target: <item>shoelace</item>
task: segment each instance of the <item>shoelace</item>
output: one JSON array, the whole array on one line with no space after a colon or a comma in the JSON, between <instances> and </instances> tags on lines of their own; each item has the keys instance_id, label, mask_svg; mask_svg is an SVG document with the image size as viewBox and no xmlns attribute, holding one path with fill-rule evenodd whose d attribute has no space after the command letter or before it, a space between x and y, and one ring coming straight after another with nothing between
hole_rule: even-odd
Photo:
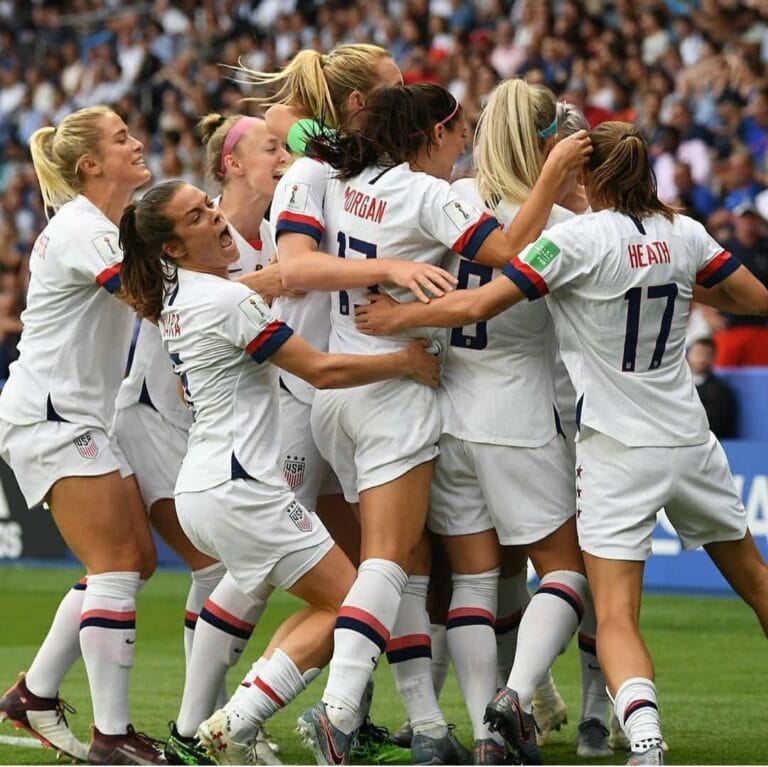
<instances>
[{"instance_id":1,"label":"shoelace","mask_svg":"<svg viewBox=\"0 0 768 767\"><path fill-rule=\"evenodd\" d=\"M152 737L146 733L140 731L136 731L129 723L127 730L127 735L137 740L142 743L142 745L152 748L162 754L164 750L164 741Z\"/></svg>"},{"instance_id":2,"label":"shoelace","mask_svg":"<svg viewBox=\"0 0 768 767\"><path fill-rule=\"evenodd\" d=\"M588 722L589 726L584 727L582 732L589 746L598 747L603 746L603 740L608 737L609 731L601 722L594 720L596 721Z\"/></svg>"},{"instance_id":3,"label":"shoelace","mask_svg":"<svg viewBox=\"0 0 768 767\"><path fill-rule=\"evenodd\" d=\"M356 734L355 739L357 746L365 741L374 742L389 741L390 735L389 731L385 726L376 725L367 717Z\"/></svg>"},{"instance_id":4,"label":"shoelace","mask_svg":"<svg viewBox=\"0 0 768 767\"><path fill-rule=\"evenodd\" d=\"M62 699L58 697L56 706L57 718L57 724L63 721L64 725L68 727L68 724L65 712L71 714L76 714L77 712L76 708Z\"/></svg>"}]
</instances>

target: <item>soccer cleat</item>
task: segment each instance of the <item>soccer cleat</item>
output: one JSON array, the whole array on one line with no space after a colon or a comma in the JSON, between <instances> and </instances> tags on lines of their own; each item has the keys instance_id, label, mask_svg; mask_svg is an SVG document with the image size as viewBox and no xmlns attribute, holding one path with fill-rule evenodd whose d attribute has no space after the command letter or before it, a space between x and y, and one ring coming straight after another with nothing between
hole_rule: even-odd
<instances>
[{"instance_id":1,"label":"soccer cleat","mask_svg":"<svg viewBox=\"0 0 768 767\"><path fill-rule=\"evenodd\" d=\"M176 722L169 722L170 735L165 745L164 752L166 760L169 765L210 765L215 763L208 756L206 751L196 736L183 736L178 733Z\"/></svg>"},{"instance_id":2,"label":"soccer cleat","mask_svg":"<svg viewBox=\"0 0 768 767\"><path fill-rule=\"evenodd\" d=\"M350 762L354 764L373 765L402 764L410 764L411 758L410 748L404 748L394 744L387 728L374 724L367 718L355 734L350 752Z\"/></svg>"},{"instance_id":3,"label":"soccer cleat","mask_svg":"<svg viewBox=\"0 0 768 767\"><path fill-rule=\"evenodd\" d=\"M613 755L613 750L608 742L609 732L607 728L598 718L587 718L579 723L578 728L578 735L576 752L578 757L585 758L601 758L608 757Z\"/></svg>"},{"instance_id":4,"label":"soccer cleat","mask_svg":"<svg viewBox=\"0 0 768 767\"><path fill-rule=\"evenodd\" d=\"M532 700L533 713L538 729L536 738L538 747L545 744L551 731L559 731L563 725L567 723L567 708L559 693L552 682L551 690L547 690L547 695L541 694L543 690L537 690Z\"/></svg>"},{"instance_id":5,"label":"soccer cleat","mask_svg":"<svg viewBox=\"0 0 768 767\"><path fill-rule=\"evenodd\" d=\"M240 743L231 739L231 728L229 714L223 709L219 709L200 725L197 731L197 737L209 757L217 764L225 764L242 765L247 764L252 749L250 743Z\"/></svg>"},{"instance_id":6,"label":"soccer cleat","mask_svg":"<svg viewBox=\"0 0 768 767\"><path fill-rule=\"evenodd\" d=\"M631 752L626 763L628 765L661 765L665 764L664 753L662 746L655 746L642 753Z\"/></svg>"},{"instance_id":7,"label":"soccer cleat","mask_svg":"<svg viewBox=\"0 0 768 767\"><path fill-rule=\"evenodd\" d=\"M413 730L410 721L406 720L399 730L389 736L392 743L402 748L410 749L411 743L413 736Z\"/></svg>"},{"instance_id":8,"label":"soccer cleat","mask_svg":"<svg viewBox=\"0 0 768 767\"><path fill-rule=\"evenodd\" d=\"M499 765L508 763L507 754L505 746L496 742L493 738L475 739L472 755L472 764L477 765Z\"/></svg>"},{"instance_id":9,"label":"soccer cleat","mask_svg":"<svg viewBox=\"0 0 768 767\"><path fill-rule=\"evenodd\" d=\"M0 722L8 719L16 729L22 728L39 740L43 745L51 747L59 753L81 762L87 761L88 747L77 739L69 728L65 713L76 713L74 708L58 697L48 699L39 697L30 692L26 684L25 673L21 673L16 683L7 690L0 701Z\"/></svg>"},{"instance_id":10,"label":"soccer cleat","mask_svg":"<svg viewBox=\"0 0 768 767\"><path fill-rule=\"evenodd\" d=\"M610 733L608 739L608 745L616 751L626 751L630 750L630 743L622 728L615 714L611 716Z\"/></svg>"},{"instance_id":11,"label":"soccer cleat","mask_svg":"<svg viewBox=\"0 0 768 767\"><path fill-rule=\"evenodd\" d=\"M269 734L260 726L255 737L248 745L248 751L246 755L246 764L257 765L283 765L282 761L278 757L279 747L271 741Z\"/></svg>"},{"instance_id":12,"label":"soccer cleat","mask_svg":"<svg viewBox=\"0 0 768 767\"><path fill-rule=\"evenodd\" d=\"M537 724L532 713L526 713L521 708L517 692L504 686L487 706L484 719L490 730L501 734L510 750L518 756L519 764L544 764L536 742Z\"/></svg>"},{"instance_id":13,"label":"soccer cleat","mask_svg":"<svg viewBox=\"0 0 768 767\"><path fill-rule=\"evenodd\" d=\"M454 725L448 725L448 730L445 736L438 738L432 738L422 733L414 733L411 744L411 763L415 765L467 765L472 763L472 754L459 742L454 733Z\"/></svg>"},{"instance_id":14,"label":"soccer cleat","mask_svg":"<svg viewBox=\"0 0 768 767\"><path fill-rule=\"evenodd\" d=\"M92 730L92 739L89 747L87 760L89 764L104 765L147 765L156 764L163 765L167 764L163 751L164 745L162 741L156 740L141 732L137 732L129 723L126 734L103 734L93 725Z\"/></svg>"},{"instance_id":15,"label":"soccer cleat","mask_svg":"<svg viewBox=\"0 0 768 767\"><path fill-rule=\"evenodd\" d=\"M320 701L301 715L297 721L296 733L303 737L303 744L314 752L317 765L332 765L349 764L350 752L353 740L353 734L345 734L331 723L327 715L325 704Z\"/></svg>"}]
</instances>

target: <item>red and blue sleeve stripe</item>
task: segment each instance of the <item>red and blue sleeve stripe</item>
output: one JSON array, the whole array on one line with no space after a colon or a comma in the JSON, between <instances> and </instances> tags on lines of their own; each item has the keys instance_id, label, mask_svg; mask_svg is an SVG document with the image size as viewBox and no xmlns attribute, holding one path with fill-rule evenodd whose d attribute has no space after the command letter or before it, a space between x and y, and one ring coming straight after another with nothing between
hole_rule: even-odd
<instances>
[{"instance_id":1,"label":"red and blue sleeve stripe","mask_svg":"<svg viewBox=\"0 0 768 767\"><path fill-rule=\"evenodd\" d=\"M305 235L311 237L319 244L324 232L324 227L315 219L309 216L284 211L279 214L276 225L275 234L276 239L283 233L296 233Z\"/></svg>"},{"instance_id":2,"label":"red and blue sleeve stripe","mask_svg":"<svg viewBox=\"0 0 768 767\"><path fill-rule=\"evenodd\" d=\"M472 260L476 256L477 252L487 237L496 229L500 227L499 222L493 217L486 213L482 213L478 221L464 232L455 242L452 247L452 250L467 259Z\"/></svg>"},{"instance_id":3,"label":"red and blue sleeve stripe","mask_svg":"<svg viewBox=\"0 0 768 767\"><path fill-rule=\"evenodd\" d=\"M262 363L278 350L293 334L293 330L283 322L277 320L273 320L262 330L260 334L249 343L246 348L246 352L258 363Z\"/></svg>"},{"instance_id":4,"label":"red and blue sleeve stripe","mask_svg":"<svg viewBox=\"0 0 768 767\"><path fill-rule=\"evenodd\" d=\"M121 267L121 263L117 263L102 271L96 278L96 282L102 287L112 294L120 288L121 284L120 271Z\"/></svg>"},{"instance_id":5,"label":"red and blue sleeve stripe","mask_svg":"<svg viewBox=\"0 0 768 767\"><path fill-rule=\"evenodd\" d=\"M533 269L526 263L516 256L503 268L503 274L516 284L527 297L531 301L549 294L549 289L544 279Z\"/></svg>"},{"instance_id":6,"label":"red and blue sleeve stripe","mask_svg":"<svg viewBox=\"0 0 768 767\"><path fill-rule=\"evenodd\" d=\"M738 258L734 256L728 251L723 250L719 253L701 270L696 274L696 284L706 288L710 288L715 286L733 273L741 264Z\"/></svg>"}]
</instances>

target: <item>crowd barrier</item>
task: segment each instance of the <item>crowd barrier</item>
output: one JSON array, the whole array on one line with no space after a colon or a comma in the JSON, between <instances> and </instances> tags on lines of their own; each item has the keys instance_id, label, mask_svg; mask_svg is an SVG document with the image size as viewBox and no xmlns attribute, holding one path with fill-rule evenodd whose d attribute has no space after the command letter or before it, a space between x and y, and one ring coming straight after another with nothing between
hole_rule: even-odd
<instances>
[{"instance_id":1,"label":"crowd barrier","mask_svg":"<svg viewBox=\"0 0 768 767\"><path fill-rule=\"evenodd\" d=\"M737 391L740 407L740 434L744 438L722 442L747 511L750 529L763 555L768 559L768 395L768 368L723 371L721 375ZM0 496L0 561L29 560L73 561L51 520L49 512L41 506L28 510L10 469L0 460L0 478L3 492ZM647 588L655 590L727 593L730 589L702 550L682 551L679 540L662 512L654 534L653 555L646 566L645 583ZM159 566L181 566L181 562L162 542L158 541Z\"/></svg>"}]
</instances>

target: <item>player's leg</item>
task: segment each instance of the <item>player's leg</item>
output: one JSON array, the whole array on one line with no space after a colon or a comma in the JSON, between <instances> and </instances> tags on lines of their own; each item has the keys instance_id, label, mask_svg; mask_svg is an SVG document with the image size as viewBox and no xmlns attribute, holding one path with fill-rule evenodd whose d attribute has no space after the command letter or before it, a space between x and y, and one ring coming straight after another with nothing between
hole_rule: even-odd
<instances>
[{"instance_id":1,"label":"player's leg","mask_svg":"<svg viewBox=\"0 0 768 767\"><path fill-rule=\"evenodd\" d=\"M497 619L495 628L497 649L497 681L499 687L504 686L511 670L514 660L517 643L517 635L522 615L530 600L530 594L527 581L527 557L524 548L515 546L502 546L501 568L498 589Z\"/></svg>"}]
</instances>

